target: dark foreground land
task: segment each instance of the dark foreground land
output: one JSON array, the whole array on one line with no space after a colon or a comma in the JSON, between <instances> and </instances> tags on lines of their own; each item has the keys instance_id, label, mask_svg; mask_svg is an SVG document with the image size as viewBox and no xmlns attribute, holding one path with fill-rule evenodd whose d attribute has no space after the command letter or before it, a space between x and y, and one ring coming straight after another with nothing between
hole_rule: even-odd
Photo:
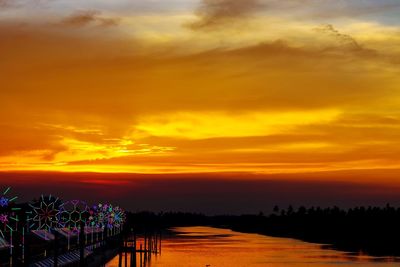
<instances>
[{"instance_id":1,"label":"dark foreground land","mask_svg":"<svg viewBox=\"0 0 400 267\"><path fill-rule=\"evenodd\" d=\"M159 213L141 212L129 214L130 221L135 223L135 227L165 228L177 226L194 226L202 225L227 228L241 232L265 234L270 236L294 238L309 242L327 244L327 247L350 252L360 252L374 256L400 256L400 208L395 208L388 205L384 208L376 207L360 207L344 210L337 208L309 208L301 207L295 210L291 207L282 211L276 207L273 214L265 216L261 213L257 215L228 216L206 216L201 214L185 213Z\"/></svg>"}]
</instances>

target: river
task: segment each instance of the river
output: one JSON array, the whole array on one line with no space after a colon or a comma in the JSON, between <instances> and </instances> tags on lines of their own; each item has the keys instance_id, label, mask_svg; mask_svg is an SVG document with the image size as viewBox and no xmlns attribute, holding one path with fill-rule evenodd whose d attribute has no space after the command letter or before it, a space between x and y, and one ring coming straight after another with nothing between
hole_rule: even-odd
<instances>
[{"instance_id":1,"label":"river","mask_svg":"<svg viewBox=\"0 0 400 267\"><path fill-rule=\"evenodd\" d=\"M360 254L348 253L322 248L322 245L303 242L295 239L273 237L254 234L249 234L236 232L226 229L221 229L209 227L179 227L171 229L175 232L175 235L168 236L163 238L162 249L162 254L157 256L153 256L150 263L145 267L259 267L263 266L270 267L304 267L311 266L315 267L324 266L348 266L379 267L400 266L400 258L378 258ZM118 267L118 256L106 265L106 267Z\"/></svg>"}]
</instances>

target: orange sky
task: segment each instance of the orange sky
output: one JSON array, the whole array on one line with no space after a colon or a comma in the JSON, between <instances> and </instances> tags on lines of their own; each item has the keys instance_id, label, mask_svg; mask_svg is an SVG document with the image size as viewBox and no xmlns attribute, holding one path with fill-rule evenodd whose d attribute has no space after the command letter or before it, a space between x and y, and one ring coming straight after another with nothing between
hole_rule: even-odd
<instances>
[{"instance_id":1,"label":"orange sky","mask_svg":"<svg viewBox=\"0 0 400 267\"><path fill-rule=\"evenodd\" d=\"M400 100L400 33L399 21L392 13L400 7L396 1L341 1L341 5L309 1L228 0L180 1L116 1L111 5L105 1L64 1L0 0L0 170L26 170L158 173L215 172L296 173L344 170L375 169L384 177L400 167L400 114L398 109ZM354 174L349 180L361 178Z\"/></svg>"}]
</instances>

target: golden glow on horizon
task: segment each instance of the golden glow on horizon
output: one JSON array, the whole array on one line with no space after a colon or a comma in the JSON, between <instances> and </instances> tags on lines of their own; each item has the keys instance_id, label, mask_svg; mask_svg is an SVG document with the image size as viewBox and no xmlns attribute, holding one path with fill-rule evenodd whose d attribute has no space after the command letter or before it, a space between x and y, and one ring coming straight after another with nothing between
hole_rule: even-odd
<instances>
[{"instance_id":1,"label":"golden glow on horizon","mask_svg":"<svg viewBox=\"0 0 400 267\"><path fill-rule=\"evenodd\" d=\"M298 126L316 123L328 123L337 118L340 112L333 110L318 110L311 112L288 112L272 113L264 112L232 114L211 113L199 112L172 114L164 114L161 116L147 118L143 118L143 122L139 122L135 129L143 131L152 136L159 136L179 138L198 139L204 139L222 137L237 137L260 136L284 133L289 132Z\"/></svg>"},{"instance_id":2,"label":"golden glow on horizon","mask_svg":"<svg viewBox=\"0 0 400 267\"><path fill-rule=\"evenodd\" d=\"M200 12L187 8L156 11L149 7L152 12L118 9L87 12L59 8L55 0L40 16L31 13L28 7L7 5L8 14L0 11L0 51L4 51L0 61L1 88L0 93L0 170L39 170L152 173L175 172L230 172L285 173L364 169L399 169L400 103L399 26L384 19L370 19L371 9L329 9L323 3L299 7L296 1L277 1L266 10L248 6L237 10L226 1L226 13L211 6ZM385 6L373 6L374 10L386 12ZM194 1L190 7L195 8L199 3Z\"/></svg>"}]
</instances>

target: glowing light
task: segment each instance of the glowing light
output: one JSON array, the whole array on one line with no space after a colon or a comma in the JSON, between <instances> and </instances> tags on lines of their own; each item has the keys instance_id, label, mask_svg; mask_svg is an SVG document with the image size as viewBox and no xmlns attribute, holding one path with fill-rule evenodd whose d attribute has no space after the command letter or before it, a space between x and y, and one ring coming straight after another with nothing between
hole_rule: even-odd
<instances>
[{"instance_id":1,"label":"glowing light","mask_svg":"<svg viewBox=\"0 0 400 267\"><path fill-rule=\"evenodd\" d=\"M28 211L27 214L29 217L28 221L30 222L29 228L35 230L48 230L61 227L61 222L59 216L60 211L60 207L62 203L60 199L52 196L51 195L46 197L42 195L40 198L40 200L28 205L31 207L31 211Z\"/></svg>"},{"instance_id":2,"label":"glowing light","mask_svg":"<svg viewBox=\"0 0 400 267\"><path fill-rule=\"evenodd\" d=\"M91 209L90 214L90 218L89 218L91 227L92 226L101 227L105 227L110 229L114 227L121 227L124 223L126 219L126 217L125 213L121 208L117 206L113 207L113 205L109 204L105 204L99 203L98 205L94 205Z\"/></svg>"},{"instance_id":3,"label":"glowing light","mask_svg":"<svg viewBox=\"0 0 400 267\"><path fill-rule=\"evenodd\" d=\"M0 217L0 222L2 222L4 224L8 223L8 215L4 214L1 214Z\"/></svg>"},{"instance_id":4,"label":"glowing light","mask_svg":"<svg viewBox=\"0 0 400 267\"><path fill-rule=\"evenodd\" d=\"M3 192L1 197L0 198L0 221L3 225L3 226L0 230L0 234L4 239L5 233L5 232L10 231L16 231L17 229L17 224L19 220L18 219L16 215L16 211L17 209L13 207L14 201L18 198L17 196L11 197L9 197L11 191L11 187L7 187Z\"/></svg>"},{"instance_id":5,"label":"glowing light","mask_svg":"<svg viewBox=\"0 0 400 267\"><path fill-rule=\"evenodd\" d=\"M0 206L3 207L7 207L9 202L9 199L5 198L6 197L1 197L0 200Z\"/></svg>"},{"instance_id":6,"label":"glowing light","mask_svg":"<svg viewBox=\"0 0 400 267\"><path fill-rule=\"evenodd\" d=\"M89 208L86 202L78 200L72 200L64 203L60 205L59 219L61 224L65 227L68 227L72 229L76 229L80 227L81 223L87 224L89 216Z\"/></svg>"}]
</instances>

